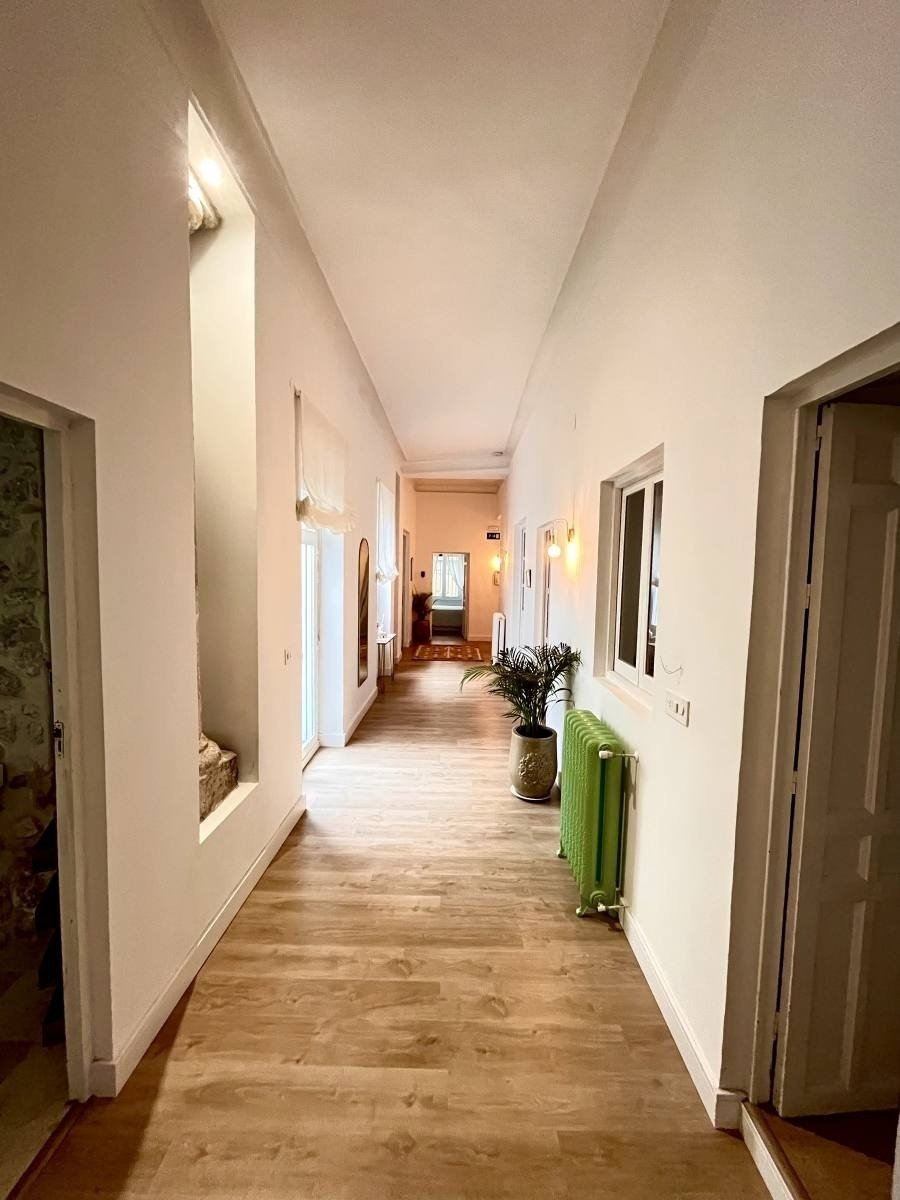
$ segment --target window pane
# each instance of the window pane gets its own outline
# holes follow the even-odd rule
[[[433,555],[432,595],[436,598],[442,594],[443,555]]]
[[[663,483],[660,479],[654,486],[653,493],[652,526],[650,556],[647,634],[645,652],[645,674],[652,677],[654,673],[659,600],[659,566],[661,546],[661,528],[663,493]]]
[[[644,504],[644,490],[639,490],[625,497],[624,508],[624,533],[622,538],[619,610],[618,658],[632,667],[637,666],[638,632]]]

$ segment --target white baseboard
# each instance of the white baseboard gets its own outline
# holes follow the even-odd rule
[[[800,1200],[803,1194],[793,1187],[782,1171],[772,1149],[770,1139],[764,1127],[755,1119],[747,1104],[742,1104],[740,1115],[740,1131],[748,1150],[771,1197],[775,1200]]]
[[[330,748],[339,748],[347,745],[361,722],[375,702],[379,694],[376,686],[370,695],[366,698],[357,712],[351,720],[343,732],[319,732],[319,743],[321,747]]]
[[[190,952],[174,977],[150,1007],[121,1050],[110,1060],[96,1060],[91,1063],[89,1075],[90,1090],[93,1095],[111,1097],[118,1094],[187,988],[199,971],[243,903],[305,810],[301,801],[297,800]]]
[[[742,1104],[746,1096],[719,1087],[713,1072],[640,926],[627,908],[623,913],[623,925],[626,936],[675,1042],[713,1126],[722,1129],[736,1129],[740,1127]]]

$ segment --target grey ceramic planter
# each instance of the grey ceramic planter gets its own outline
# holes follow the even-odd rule
[[[520,732],[521,727],[517,727],[512,734],[509,761],[510,791],[519,798],[531,802],[545,801],[550,798],[557,771],[557,736],[554,730],[547,728],[542,730],[543,736],[527,736]]]

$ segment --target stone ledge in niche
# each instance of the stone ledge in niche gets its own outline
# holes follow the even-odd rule
[[[259,781],[245,781],[240,783],[212,813],[201,821],[199,827],[199,840],[202,845],[259,786]]]

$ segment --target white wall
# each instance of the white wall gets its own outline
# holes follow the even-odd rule
[[[491,616],[500,602],[500,590],[493,582],[492,557],[503,552],[503,542],[487,542],[486,533],[489,526],[498,525],[499,501],[497,494],[426,492],[416,493],[416,552],[414,558],[413,590],[431,592],[433,554],[440,552],[466,552],[470,554],[469,605],[468,635],[470,640],[491,640]],[[426,579],[421,578],[421,571],[426,571]]]
[[[0,294],[0,381],[96,421],[100,623],[106,776],[110,992],[94,1011],[94,1056],[113,1061],[139,1042],[173,999],[166,991],[245,872],[287,819],[299,797],[299,531],[294,515],[294,385],[302,386],[344,432],[352,449],[347,481],[364,530],[373,537],[375,474],[393,476],[401,457],[363,365],[299,227],[279,171],[269,157],[247,101],[195,0],[107,3],[71,6],[15,3],[4,10],[2,93],[4,176],[0,205],[4,285]],[[191,92],[219,137],[256,213],[256,363],[259,595],[259,785],[201,844],[198,833],[193,464],[186,189],[188,100]],[[103,887],[104,863],[92,860],[88,886]],[[89,945],[101,948],[107,930],[94,928]]]
[[[646,943],[711,1084],[721,1079],[737,793],[754,550],[763,397],[900,319],[900,78],[896,71],[900,11],[894,3],[831,4],[807,0],[677,0],[670,11],[550,323],[523,401],[506,501],[507,529],[527,517],[530,561],[535,568],[535,530],[558,516],[575,522],[580,558],[564,572],[551,615],[551,633],[582,649],[586,664],[576,683],[576,702],[607,718],[641,754],[639,792],[630,825],[627,890],[631,927]],[[659,655],[664,665],[651,711],[626,702],[594,675],[599,483],[662,442],[666,450]],[[691,725],[684,728],[663,716],[662,696],[668,677],[691,702]],[[724,1083],[739,1088],[746,1080],[746,1062],[728,1063]]]

